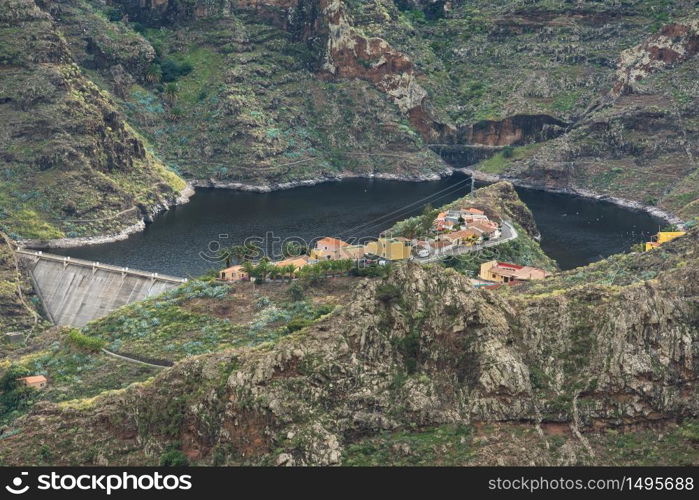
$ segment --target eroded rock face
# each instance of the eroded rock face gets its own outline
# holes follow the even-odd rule
[[[683,62],[699,53],[699,19],[695,19],[680,23],[675,23],[664,26],[657,34],[652,36],[640,44],[623,52],[620,58],[617,71],[617,80],[612,91],[613,96],[633,92],[634,83],[670,65]]]
[[[493,146],[519,145],[547,140],[556,137],[564,132],[566,124],[560,120],[548,115],[517,115],[501,120],[484,120],[456,130],[448,140],[453,143],[458,144]]]
[[[434,121],[424,107],[427,93],[417,82],[415,69],[407,56],[395,50],[382,38],[368,38],[361,34],[352,26],[344,9],[342,0],[331,0],[327,2],[321,2],[322,11],[325,16],[328,30],[328,42],[323,71],[334,77],[343,78],[358,78],[370,81],[380,90],[388,95],[401,111],[409,116],[413,125],[423,136],[428,137],[434,134]]]

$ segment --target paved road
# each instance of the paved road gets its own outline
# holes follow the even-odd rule
[[[484,248],[496,246],[517,238],[518,234],[515,228],[508,221],[502,221],[501,234],[500,238],[493,240],[489,240],[477,245],[471,246],[459,246],[448,250],[442,253],[423,258],[413,257],[410,259],[421,264],[437,261],[445,258],[449,256],[454,256],[481,250]]]

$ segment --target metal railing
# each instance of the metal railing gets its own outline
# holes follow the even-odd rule
[[[22,256],[61,263],[65,266],[70,265],[78,266],[92,269],[93,271],[100,270],[132,276],[180,284],[186,283],[188,280],[185,278],[176,277],[153,272],[142,271],[140,270],[106,264],[63,256],[25,249],[18,249],[17,254]]]

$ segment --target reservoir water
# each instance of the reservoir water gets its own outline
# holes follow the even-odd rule
[[[187,277],[200,275],[210,269],[222,267],[220,262],[212,262],[213,251],[217,246],[239,244],[249,237],[259,237],[275,248],[280,240],[296,237],[309,241],[327,235],[345,238],[374,237],[397,221],[420,213],[427,202],[436,208],[469,193],[470,181],[464,174],[455,174],[442,180],[419,183],[370,179],[355,179],[321,184],[268,193],[256,193],[217,189],[199,189],[189,203],[175,208],[161,215],[143,231],[119,242],[52,251],[59,254],[111,264]],[[542,236],[541,244],[545,252],[566,269],[588,264],[609,255],[627,250],[631,244],[641,241],[657,231],[661,222],[646,213],[628,209],[609,203],[572,196],[518,188],[519,195],[532,211]]]

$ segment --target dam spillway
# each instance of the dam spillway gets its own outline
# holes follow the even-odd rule
[[[182,285],[187,279],[93,262],[35,251],[21,249],[17,252],[29,273],[49,320],[58,325],[81,327],[93,320],[106,316],[119,307],[151,297]]]

